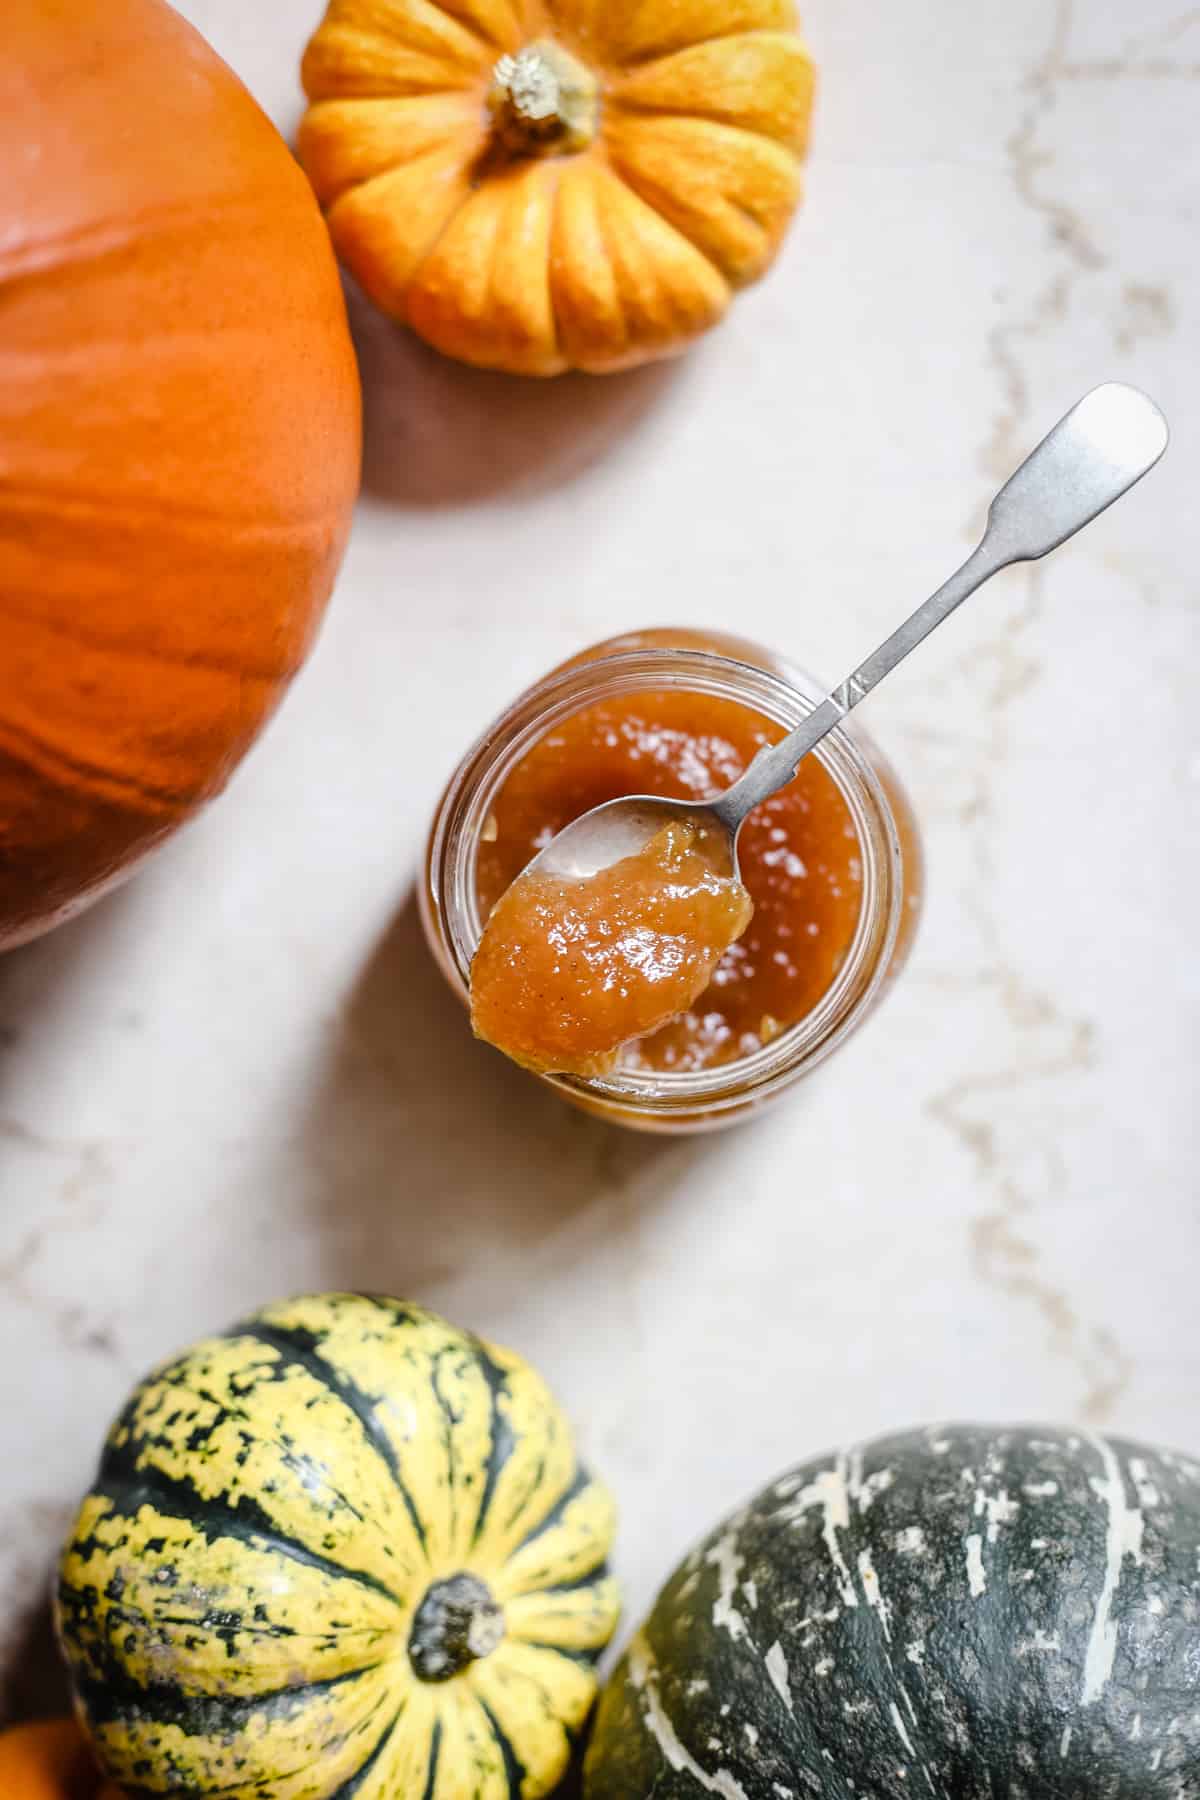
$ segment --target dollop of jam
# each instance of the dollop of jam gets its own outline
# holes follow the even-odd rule
[[[704,1069],[746,1056],[811,1012],[834,981],[856,933],[862,904],[862,851],[849,809],[838,785],[815,755],[805,759],[792,783],[752,812],[738,839],[741,879],[753,909],[747,924],[737,896],[698,893],[691,953],[680,952],[679,969],[664,968],[664,985],[636,979],[635,938],[624,953],[613,949],[620,936],[601,932],[606,905],[636,903],[638,876],[632,869],[615,879],[626,891],[594,889],[591,897],[522,891],[517,879],[531,859],[569,822],[604,801],[640,793],[687,799],[706,799],[734,782],[763,744],[779,741],[784,728],[739,702],[684,689],[637,693],[594,704],[569,717],[535,743],[508,774],[497,796],[477,856],[476,885],[485,934],[471,975],[475,1029],[531,1067],[595,1074],[616,1066],[655,1072]],[[563,916],[573,916],[582,934],[576,949],[596,935],[598,961],[581,954],[573,977],[582,987],[563,986],[564,938],[550,935]],[[606,989],[602,971],[628,980],[638,1006],[626,1013],[620,985]],[[686,846],[659,844],[654,856],[687,854]],[[513,1006],[531,1021],[529,1029],[517,1031]],[[682,922],[687,903],[681,898],[674,922]],[[671,1011],[656,1010],[669,994]],[[493,955],[506,942],[506,960]],[[703,974],[690,996],[684,989]]]

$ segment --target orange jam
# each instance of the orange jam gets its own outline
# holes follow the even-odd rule
[[[704,991],[683,1000],[676,1016],[621,1050],[620,1066],[649,1072],[701,1070],[746,1056],[809,1013],[827,991],[848,953],[858,925],[862,896],[862,853],[850,812],[835,781],[811,754],[789,786],[754,810],[743,827],[739,841],[740,876],[754,908],[750,924],[719,958]],[[597,804],[633,793],[702,800],[733,783],[763,744],[779,741],[785,729],[742,703],[680,688],[634,694],[590,705],[553,728],[531,748],[503,781],[477,851],[476,884],[481,915],[485,921],[533,856],[564,826]],[[528,951],[547,967],[545,946],[534,941],[546,922],[530,909]]]
[[[702,830],[688,822],[663,825],[641,850],[590,876],[570,878],[535,870],[518,878],[492,908],[470,972],[471,1015],[474,1032],[534,1071],[597,1075],[612,1069],[623,1045],[686,1013],[708,985],[721,957],[744,930],[753,908],[745,889],[734,877],[715,868]]]

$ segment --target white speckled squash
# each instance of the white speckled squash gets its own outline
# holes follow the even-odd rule
[[[697,1547],[668,1582],[602,1698],[584,1779],[589,1800],[920,1800],[1195,1800],[1200,1794],[1200,1464],[1169,1452],[1067,1431],[956,1426],[895,1435],[803,1466],[771,1485]]]

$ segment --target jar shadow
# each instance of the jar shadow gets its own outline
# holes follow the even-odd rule
[[[409,895],[363,969],[331,1037],[329,1057],[314,1086],[304,1136],[307,1185],[319,1212],[323,1274],[329,1285],[413,1294],[462,1318],[494,1317],[509,1293],[515,1303],[564,1267],[600,1253],[630,1205],[645,1206],[672,1189],[693,1148],[678,1141],[638,1136],[578,1112],[472,1035],[464,1010],[450,993],[425,944],[415,892]]]
[[[546,381],[477,369],[443,356],[376,310],[350,277],[343,280],[363,387],[363,488],[374,497],[399,506],[430,508],[467,503],[501,493],[535,494],[571,482],[644,422],[681,375],[683,364],[678,358],[604,376],[569,373]]]

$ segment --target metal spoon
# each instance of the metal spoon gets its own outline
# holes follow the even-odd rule
[[[1109,382],[1089,392],[1067,413],[1009,479],[992,501],[984,538],[964,564],[794,730],[775,745],[762,748],[742,776],[725,791],[705,801],[683,801],[643,795],[620,798],[597,806],[561,830],[524,871],[571,879],[587,877],[644,848],[652,835],[673,820],[699,826],[718,874],[738,876],[737,837],[747,814],[792,779],[801,761],[871,689],[992,575],[1010,564],[1040,559],[1089,523],[1144,476],[1163,455],[1170,433],[1161,411],[1147,396],[1127,385]]]

